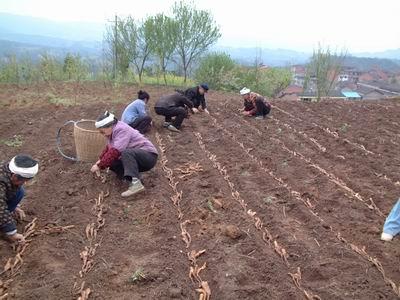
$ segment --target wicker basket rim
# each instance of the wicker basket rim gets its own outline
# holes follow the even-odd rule
[[[76,123],[73,125],[77,128],[82,131],[94,133],[99,133],[98,130],[91,130],[82,128],[78,126],[79,123],[88,122],[96,122],[95,120],[83,119],[79,121],[74,122]]]

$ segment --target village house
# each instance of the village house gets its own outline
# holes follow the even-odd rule
[[[304,87],[292,84],[290,85],[278,94],[277,98],[281,100],[298,100],[299,95],[303,92],[303,88]]]
[[[338,81],[341,82],[345,82],[356,83],[359,81],[359,77],[360,77],[362,73],[354,68],[352,67],[344,67],[342,71],[339,73],[338,77]]]

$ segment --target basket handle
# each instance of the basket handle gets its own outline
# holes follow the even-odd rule
[[[59,128],[57,133],[56,140],[56,144],[58,152],[65,158],[72,161],[77,161],[79,160],[75,157],[71,157],[64,154],[61,148],[61,132],[64,126],[71,124],[75,124],[77,122],[73,121],[67,121],[63,126]]]

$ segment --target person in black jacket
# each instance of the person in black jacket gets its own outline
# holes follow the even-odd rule
[[[164,126],[171,131],[178,132],[181,127],[183,121],[188,115],[188,108],[193,114],[193,103],[190,101],[183,95],[179,93],[174,93],[174,94],[163,96],[155,103],[154,109],[157,114],[165,116]]]
[[[193,110],[196,113],[200,111],[203,111],[209,114],[209,111],[207,110],[207,106],[205,98],[205,93],[207,93],[209,89],[208,85],[204,83],[192,88],[190,88],[184,91],[179,91],[184,95],[192,102],[194,107]]]

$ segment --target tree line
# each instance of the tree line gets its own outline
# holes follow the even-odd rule
[[[46,52],[40,56],[38,61],[34,62],[28,57],[18,59],[12,54],[0,60],[0,82],[7,83],[28,84],[41,82],[64,81],[81,82],[87,80],[94,80],[114,82],[135,82],[139,84],[146,83],[145,77],[153,77],[160,78],[165,85],[171,84],[176,85],[176,81],[172,81],[171,76],[181,76],[183,86],[190,84],[194,81],[199,82],[207,82],[211,88],[229,91],[236,91],[245,86],[269,96],[274,96],[291,82],[291,74],[289,70],[284,68],[274,68],[262,69],[260,60],[256,58],[253,66],[242,66],[235,62],[228,54],[209,52],[210,48],[217,42],[221,35],[220,30],[210,12],[197,9],[194,5],[182,2],[177,2],[172,6],[170,15],[162,13],[147,17],[141,21],[130,16],[124,17],[116,16],[107,27],[103,45],[103,53],[102,57],[94,61],[69,52],[62,60]]]
[[[151,65],[157,74],[161,74],[164,79],[164,83],[167,84],[166,74],[170,65],[178,69],[178,73],[183,75],[183,80],[185,84],[193,65],[221,36],[220,31],[211,14],[207,11],[197,9],[191,4],[187,4],[182,1],[174,4],[172,8],[172,17],[162,13],[140,20],[136,20],[129,16],[125,18],[115,17],[115,21],[107,28],[105,53],[112,70],[114,78],[118,76],[126,77],[130,71],[137,74],[140,84],[142,80],[142,76],[147,66]]]

